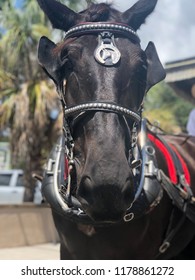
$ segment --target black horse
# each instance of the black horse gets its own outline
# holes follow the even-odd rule
[[[54,28],[66,31],[64,41],[57,45],[45,37],[41,38],[38,52],[39,62],[56,85],[64,110],[64,120],[63,135],[50,155],[43,182],[43,194],[51,206],[56,227],[60,237],[62,259],[167,259],[178,258],[193,259],[195,255],[194,247],[195,223],[195,156],[195,139],[188,136],[176,136],[166,135],[141,117],[143,100],[148,90],[165,77],[165,72],[159,60],[154,44],[150,42],[144,52],[140,46],[140,40],[136,32],[156,6],[157,0],[140,0],[125,12],[121,13],[108,4],[92,4],[84,11],[76,13],[55,0],[37,0],[40,6],[48,17]]]

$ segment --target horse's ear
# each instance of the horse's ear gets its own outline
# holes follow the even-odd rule
[[[156,5],[158,0],[140,0],[136,3],[129,9],[127,11],[123,13],[123,18],[124,22],[131,26],[134,30],[136,30],[144,23],[147,16],[152,13]]]
[[[148,67],[147,74],[147,81],[146,92],[153,86],[162,80],[166,77],[166,73],[163,66],[162,65],[158,56],[155,46],[153,42],[149,42],[149,43],[145,51],[147,58]]]
[[[56,44],[54,43],[46,37],[42,37],[39,42],[38,51],[38,59],[40,64],[45,71],[52,80],[57,84],[59,84],[61,78],[59,69],[60,70],[62,66],[62,63],[58,55],[54,50],[56,48]]]
[[[44,12],[47,16],[52,24],[54,28],[66,31],[77,23],[81,16],[70,9],[66,6],[59,2],[54,0],[37,0],[38,3],[40,7]]]

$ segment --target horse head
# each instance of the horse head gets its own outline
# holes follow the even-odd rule
[[[85,10],[79,13],[73,11],[64,5],[54,0],[37,0],[40,6],[48,17],[54,28],[66,31],[64,41],[57,45],[45,37],[41,37],[38,53],[39,61],[41,65],[55,84],[65,107],[65,122],[69,129],[74,145],[71,150],[74,163],[74,169],[71,190],[84,212],[95,221],[108,222],[115,222],[121,220],[135,199],[135,175],[133,171],[133,157],[132,152],[133,132],[135,127],[139,127],[143,98],[149,89],[165,77],[165,72],[159,60],[154,44],[150,42],[145,51],[141,49],[140,42],[136,32],[156,6],[157,0],[140,0],[129,9],[123,13],[116,10],[109,4],[92,4]]]

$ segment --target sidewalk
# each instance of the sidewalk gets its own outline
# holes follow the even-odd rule
[[[0,249],[0,260],[59,260],[60,256],[60,244],[47,243],[45,244],[38,244],[40,245],[22,247],[6,248]]]

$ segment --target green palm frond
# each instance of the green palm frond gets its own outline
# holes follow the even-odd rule
[[[7,72],[2,69],[0,69],[0,98],[4,98],[3,97],[10,94],[11,93],[15,93],[15,88],[14,90],[13,85],[15,81],[16,77],[10,73]]]
[[[0,129],[2,129],[10,125],[13,119],[14,109],[16,100],[16,96],[17,95],[13,94],[3,102],[0,106]]]
[[[26,0],[22,9],[16,9],[14,6],[15,0],[7,0],[2,3],[0,14],[0,23],[1,27],[0,32],[0,128],[10,127],[11,134],[10,140],[12,152],[12,163],[13,167],[23,167],[29,175],[32,170],[41,171],[43,161],[47,156],[48,151],[61,132],[62,124],[62,111],[60,106],[58,97],[53,84],[45,80],[40,81],[40,77],[45,77],[41,69],[38,64],[36,55],[38,42],[41,36],[45,36],[50,37],[52,33],[49,29],[51,26],[35,0]],[[81,1],[76,0],[72,1],[65,0],[64,3],[73,5],[71,8],[78,3],[81,8]],[[52,113],[56,108],[59,113],[58,119],[52,119]],[[29,188],[32,188],[32,180],[28,176],[27,184]]]
[[[35,54],[36,56],[37,45],[40,37],[44,35],[49,37],[50,32],[49,31],[48,25],[45,17],[38,5],[36,1],[26,1],[25,5],[23,10],[17,9],[16,10],[13,4],[13,1],[9,0],[3,5],[3,9],[0,12],[0,18],[1,26],[4,31],[0,43],[0,54],[2,54],[0,63],[4,65],[6,70],[14,73],[23,80],[30,80],[40,69],[37,62],[35,63],[36,59]]]
[[[32,24],[31,28],[32,32],[32,37],[36,39],[38,41],[42,35],[43,36],[50,37],[51,32],[49,31],[48,27],[44,26],[46,25],[40,24]]]

